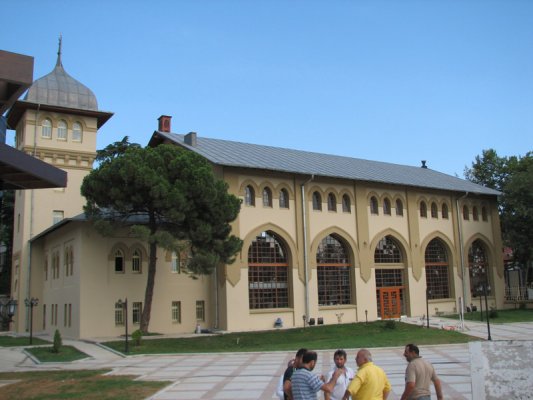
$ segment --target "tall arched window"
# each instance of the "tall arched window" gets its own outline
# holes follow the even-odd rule
[[[465,220],[469,220],[469,209],[467,205],[464,205],[463,208],[463,219]]]
[[[386,197],[383,201],[383,214],[386,215],[391,215],[391,204],[389,199],[387,198]]]
[[[285,189],[281,189],[279,193],[279,208],[283,208],[288,209],[289,207],[289,198],[288,191]]]
[[[141,268],[142,262],[141,252],[137,249],[136,248],[133,252],[132,257],[132,272],[139,273],[141,272]]]
[[[78,122],[74,122],[73,125],[72,136],[72,140],[75,141],[81,142],[83,137],[83,132],[81,124]]]
[[[350,263],[348,253],[344,245],[338,239],[331,235],[329,235],[321,241],[316,254],[317,268],[318,294],[318,300],[319,306],[327,306],[347,304],[351,303]]]
[[[432,202],[431,205],[431,217],[436,219],[437,217],[438,219],[438,208],[436,203],[434,202]]]
[[[448,207],[446,203],[443,203],[441,209],[442,213],[442,217],[443,219],[447,219],[449,218],[449,214]]]
[[[60,120],[58,123],[57,136],[58,139],[61,140],[67,140],[67,124],[64,120]]]
[[[263,204],[264,207],[272,207],[272,193],[269,187],[265,187],[262,194]]]
[[[403,261],[402,248],[398,241],[388,234],[380,240],[376,247],[374,255],[375,270],[376,292],[376,299],[378,316],[382,318],[396,318],[404,314],[406,310],[405,301],[405,288],[404,284],[406,267]]]
[[[333,193],[329,193],[328,196],[328,211],[332,211],[336,212],[337,210],[337,206],[336,197]]]
[[[262,232],[251,244],[248,250],[248,273],[249,295],[249,309],[279,308],[285,308],[289,306],[288,283],[288,276],[289,267],[287,254],[283,243],[273,232]]]
[[[482,206],[481,211],[482,216],[482,220],[486,222],[487,220],[488,222],[487,208],[484,206]]]
[[[475,205],[472,210],[472,216],[474,221],[478,221],[479,220],[479,216],[478,209]]]
[[[342,197],[342,211],[346,213],[351,213],[351,201],[349,195],[345,194]]]
[[[249,185],[245,187],[245,205],[250,206],[255,206],[255,192],[252,186]]]
[[[321,196],[319,192],[315,191],[316,192],[313,192],[312,198],[313,210],[321,211],[322,209],[322,203]]]
[[[397,199],[396,202],[396,215],[399,216],[403,216],[403,201],[402,203],[401,199]]]
[[[122,251],[120,250],[116,250],[114,256],[114,260],[115,272],[119,273],[123,273],[124,271],[124,255]]]
[[[444,245],[440,239],[433,239],[428,245],[425,251],[426,283],[428,299],[441,299],[450,297],[449,278],[449,264],[446,250]]]
[[[41,134],[43,138],[51,138],[52,136],[52,123],[50,119],[44,119],[42,122]]]
[[[470,288],[472,296],[473,294],[478,296],[483,294],[483,286],[487,284],[487,293],[491,295],[492,289],[490,286],[489,271],[489,262],[485,246],[481,240],[477,239],[472,244],[468,251],[469,265]]]
[[[421,201],[420,204],[420,217],[425,218],[427,218],[427,206],[425,202],[423,201]]]
[[[376,263],[402,263],[402,255],[400,249],[400,247],[392,236],[388,235],[380,240],[377,245],[375,251],[374,259]]]
[[[377,197],[373,196],[370,198],[370,210],[371,214],[378,215],[379,213],[379,209]]]

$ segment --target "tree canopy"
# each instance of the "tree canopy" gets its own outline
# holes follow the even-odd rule
[[[481,156],[476,156],[471,168],[465,168],[465,177],[469,180],[503,192],[499,199],[499,206],[503,239],[505,244],[513,249],[513,256],[515,260],[524,265],[533,260],[533,202],[533,152],[528,152],[523,156],[500,157],[494,149],[484,150]]]
[[[85,212],[102,234],[111,235],[115,229],[128,226],[135,235],[149,244],[148,277],[140,329],[144,332],[148,331],[156,270],[156,252],[158,247],[178,252],[185,247],[189,254],[188,269],[195,274],[210,274],[218,263],[232,263],[237,252],[241,249],[242,241],[231,233],[230,223],[237,218],[240,207],[240,200],[227,192],[227,184],[214,176],[212,166],[201,156],[173,145],[162,144],[156,147],[143,148],[127,143],[117,142],[104,149],[98,168],[94,169],[83,181],[81,192],[86,198]]]

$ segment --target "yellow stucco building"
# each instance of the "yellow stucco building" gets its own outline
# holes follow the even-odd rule
[[[172,134],[171,117],[162,115],[149,143],[150,147],[169,142],[209,159],[217,176],[229,184],[229,191],[242,199],[241,213],[231,227],[245,243],[234,264],[219,266],[213,275],[192,279],[186,268],[186,259],[159,249],[150,330],[161,333],[190,333],[199,328],[232,331],[272,329],[280,321],[284,327],[297,327],[306,324],[334,324],[406,316],[424,316],[428,299],[430,315],[458,311],[462,304],[470,306],[483,283],[489,283],[489,306],[503,308],[504,289],[501,235],[496,201],[498,192],[424,167],[415,167],[201,137],[195,133]],[[64,72],[60,54],[55,70],[32,85],[25,100],[17,102],[8,115],[9,126],[16,127],[16,147],[68,172],[68,187],[16,193],[12,286],[12,295],[20,304],[12,326],[18,331],[28,330],[29,316],[23,299],[39,298],[33,317],[33,330],[51,333],[58,328],[64,337],[84,338],[122,335],[126,318],[130,332],[138,327],[144,298],[148,246],[126,232],[113,238],[101,237],[81,213],[85,200],[78,194],[82,179],[91,169],[95,155],[97,131],[113,114],[98,110],[94,93]],[[128,300],[127,316],[118,300]]]

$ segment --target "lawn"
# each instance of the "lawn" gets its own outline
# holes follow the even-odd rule
[[[18,337],[6,335],[0,335],[0,347],[20,347],[29,345],[29,337]],[[50,344],[50,342],[37,338],[33,337],[32,339],[33,345],[41,345]]]
[[[509,310],[496,310],[496,316],[494,315],[494,311],[489,311],[490,321],[492,323],[502,323],[525,322],[533,322],[533,309],[513,309]],[[464,313],[464,320],[479,321],[486,321],[486,313],[487,312],[483,311],[483,320],[482,320],[480,311],[474,311],[476,312]],[[455,314],[456,315],[447,315],[446,318],[459,319],[459,315]]]
[[[109,370],[94,370],[90,371],[40,371],[0,373],[0,380],[11,380],[15,382],[1,387],[0,400],[7,399],[27,400],[34,399],[44,400],[61,399],[116,400],[133,400],[147,398],[171,383],[169,382],[136,381],[134,376],[103,376]]]
[[[26,348],[25,350],[41,362],[69,362],[89,357],[87,355],[79,350],[72,346],[61,346],[60,351],[57,353],[52,352],[52,346],[46,346],[42,347],[36,347]]]
[[[274,330],[258,332],[245,332],[214,335],[200,335],[190,338],[143,338],[140,346],[136,346],[130,341],[129,354],[157,354],[180,353],[225,352],[269,351],[291,351],[303,346],[316,350],[325,349],[402,346],[411,342],[423,345],[450,343],[462,343],[477,339],[462,334],[458,332],[435,329],[427,329],[419,326],[391,321],[375,321],[367,324],[363,323],[316,326],[304,328]],[[124,340],[103,343],[107,346],[120,352],[124,352]]]

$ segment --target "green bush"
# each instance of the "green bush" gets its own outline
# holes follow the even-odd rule
[[[140,346],[142,341],[142,331],[140,330],[135,330],[131,335],[131,337],[135,346]]]
[[[59,353],[61,350],[62,344],[62,340],[61,335],[58,329],[56,329],[54,334],[53,345],[51,351],[54,353]]]
[[[526,304],[525,302],[521,302],[519,305],[519,309],[521,310],[525,310],[526,308]]]
[[[393,319],[386,319],[384,323],[384,327],[385,329],[389,329],[391,330],[396,329],[396,325],[397,325],[395,320]]]
[[[489,312],[489,318],[497,318],[498,316],[498,312],[495,308],[491,308]]]

